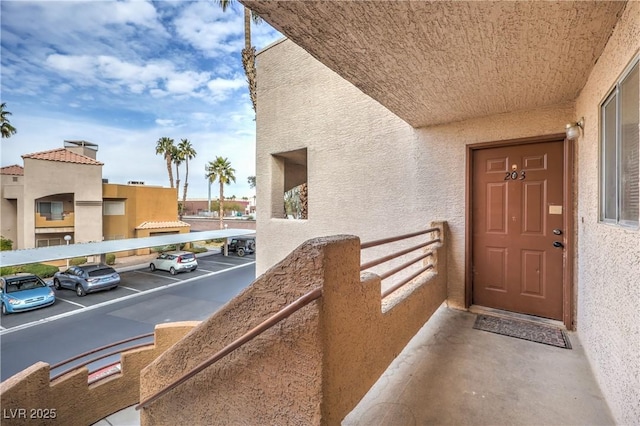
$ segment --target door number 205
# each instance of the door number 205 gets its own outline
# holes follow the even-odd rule
[[[519,172],[515,170],[511,172],[506,172],[505,171],[506,175],[504,179],[505,181],[512,180],[524,180],[526,177],[525,170],[523,170]]]

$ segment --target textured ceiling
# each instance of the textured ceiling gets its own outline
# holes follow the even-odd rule
[[[626,3],[617,1],[469,1],[304,1],[240,0],[273,26],[320,61],[414,127],[421,127],[510,111],[525,110],[575,100],[606,43]]]

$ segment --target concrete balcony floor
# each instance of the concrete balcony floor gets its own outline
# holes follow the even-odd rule
[[[576,333],[568,333],[573,349],[564,349],[472,329],[477,314],[450,309],[442,306],[412,340],[353,411],[343,421],[344,426],[392,425],[396,426],[431,425],[613,425],[615,422],[594,378],[580,342]],[[139,425],[139,415],[132,407],[101,421],[97,425]]]
[[[368,425],[613,425],[614,420],[597,384],[576,333],[568,333],[573,349],[570,350],[473,329],[476,314],[450,309],[442,306],[412,340],[358,405],[343,421],[344,426]]]

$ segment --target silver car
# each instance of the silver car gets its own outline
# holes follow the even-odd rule
[[[112,267],[102,264],[90,264],[88,265],[73,266],[62,272],[58,272],[54,275],[53,282],[56,289],[66,288],[75,290],[77,296],[81,297],[89,293],[102,290],[112,289],[118,286],[120,282],[120,275]]]
[[[161,254],[155,259],[150,262],[150,271],[161,270],[168,271],[173,275],[177,274],[178,272],[193,271],[197,269],[198,264],[195,255],[190,252],[167,252]]]

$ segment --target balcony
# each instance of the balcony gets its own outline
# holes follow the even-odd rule
[[[399,241],[397,237],[361,244],[355,236],[340,236],[310,240],[256,280],[252,285],[204,322],[157,326],[154,346],[124,352],[118,373],[93,381],[85,367],[47,381],[51,366],[40,363],[2,383],[1,394],[4,407],[36,407],[44,400],[58,408],[58,420],[71,424],[80,421],[88,424],[137,403],[141,424],[198,424],[202,418],[217,424],[334,424],[355,425],[386,424],[610,424],[614,422],[592,374],[576,333],[569,333],[573,349],[563,349],[472,329],[476,314],[446,308],[447,268],[446,223],[434,223],[428,230],[410,234],[409,238],[428,233],[429,240],[410,244],[410,249],[382,249],[380,245]],[[121,385],[132,391],[125,393],[112,392]],[[170,339],[161,336],[178,326]],[[393,265],[371,272],[389,260]],[[126,411],[137,417],[138,412],[129,407]],[[118,394],[117,400],[103,396]],[[373,248],[373,255],[363,253]],[[144,360],[136,358],[144,352]]]
[[[37,213],[35,215],[35,224],[36,232],[40,233],[45,232],[73,232],[74,224],[75,223],[74,212],[65,212],[58,216],[44,215]],[[62,228],[64,229],[57,229]]]

